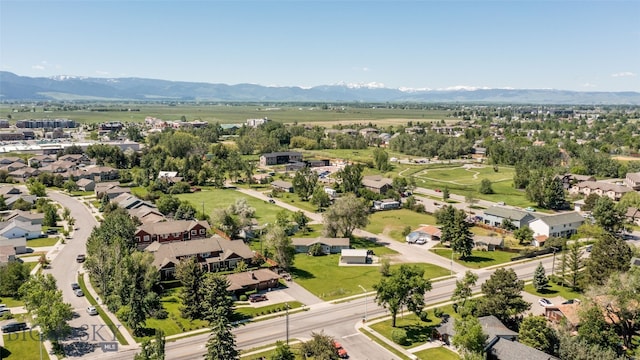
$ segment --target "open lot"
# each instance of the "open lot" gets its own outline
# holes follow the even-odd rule
[[[483,268],[510,262],[512,257],[517,256],[517,253],[514,253],[502,251],[487,251],[473,250],[472,255],[464,260],[460,260],[455,254],[453,258],[454,261],[464,266],[475,269]],[[452,254],[452,250],[445,248],[433,248],[429,250],[450,260]]]
[[[435,225],[436,221],[432,215],[420,213],[405,209],[382,211],[373,213],[370,217],[370,223],[365,229],[365,230],[375,234],[383,234],[389,236],[398,241],[403,242],[405,241],[402,232],[407,225],[414,229],[424,224],[428,224]]]
[[[452,351],[444,347],[436,347],[432,348],[413,353],[418,359],[423,360],[421,359],[428,360],[432,359],[445,360],[457,360],[461,357]]]
[[[363,286],[366,290],[373,290],[373,285],[377,283],[381,276],[378,266],[338,266],[340,254],[335,254],[315,257],[304,254],[297,254],[294,263],[294,267],[291,272],[296,282],[321,299],[327,301],[349,296],[361,294],[362,290],[359,285]],[[449,270],[430,264],[421,263],[416,265],[424,269],[426,278],[434,278],[449,275]],[[396,266],[392,265],[392,269]]]
[[[40,353],[42,353],[42,359],[49,359],[48,353],[44,346],[39,342],[38,333],[34,331],[28,330],[23,332],[8,334],[3,334],[4,348],[0,349],[0,359],[16,360],[35,359],[40,359]],[[40,347],[42,348],[42,352],[40,352]]]
[[[204,210],[206,214],[211,215],[215,209],[225,208],[234,203],[237,199],[244,198],[250,206],[256,209],[256,218],[260,224],[275,222],[277,213],[281,211],[287,211],[278,206],[269,203],[241,193],[232,189],[203,188],[200,192],[176,195],[176,197],[182,200],[188,200],[197,210],[202,211],[204,203]]]

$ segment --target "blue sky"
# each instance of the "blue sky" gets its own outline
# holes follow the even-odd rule
[[[72,75],[98,77],[136,77],[229,84],[250,83],[266,85],[307,87],[326,84],[375,84],[391,88],[420,88],[441,89],[459,86],[499,88],[548,88],[587,91],[640,91],[640,1],[425,1],[184,1],[68,1],[0,0],[0,69],[26,76]]]

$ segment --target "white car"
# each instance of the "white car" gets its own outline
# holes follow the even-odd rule
[[[542,297],[539,301],[539,304],[544,307],[551,306],[553,305],[551,301],[547,299],[543,298]]]
[[[87,313],[92,316],[97,315],[98,315],[98,313],[97,309],[93,306],[89,306],[88,308],[87,306]]]

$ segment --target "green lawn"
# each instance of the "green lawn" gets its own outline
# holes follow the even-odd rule
[[[435,347],[437,348],[432,348],[424,350],[414,353],[417,358],[421,360],[429,360],[433,359],[442,360],[459,360],[460,356],[454,352],[444,347]]]
[[[40,359],[40,353],[42,353],[43,359],[49,359],[48,353],[42,344],[39,344],[38,332],[29,330],[25,332],[3,335],[4,344],[4,348],[0,349],[0,359],[20,360],[31,359]],[[41,346],[42,352],[40,349]]]
[[[316,212],[318,207],[314,205],[307,201],[302,201],[298,195],[293,193],[280,193],[276,198],[280,200],[291,205],[310,212]]]
[[[188,331],[204,328],[207,326],[207,322],[203,320],[195,320],[191,321],[181,317],[180,312],[181,302],[179,298],[179,294],[180,288],[172,288],[165,291],[161,299],[161,304],[168,313],[168,317],[165,319],[157,319],[153,318],[147,319],[146,324],[147,332],[151,337],[155,333],[155,329],[162,329],[167,337],[173,335]],[[137,342],[144,338],[136,338]]]
[[[270,359],[274,352],[273,348],[272,350],[267,350],[257,353],[250,355],[242,355],[239,357],[243,360],[253,360]],[[294,340],[290,339],[290,347],[295,356],[294,360],[306,360],[300,353],[301,343],[291,344],[291,343]],[[255,350],[251,349],[246,352],[251,352]],[[275,344],[272,344],[267,347],[275,346]]]
[[[571,288],[558,285],[552,282],[549,282],[549,286],[544,290],[540,292],[536,291],[534,287],[531,283],[525,285],[524,290],[534,295],[545,297],[553,297],[560,296],[567,300],[576,298],[582,300],[586,299],[585,298],[584,294],[572,290]]]
[[[198,211],[202,211],[203,203],[206,214],[211,215],[215,209],[225,208],[234,203],[237,199],[244,198],[250,206],[256,209],[256,218],[260,224],[275,222],[277,213],[281,211],[289,211],[277,206],[231,189],[203,188],[200,192],[176,195],[180,200],[189,200]]]
[[[58,237],[48,237],[46,238],[39,238],[27,240],[27,247],[33,248],[38,247],[53,246],[61,239]]]
[[[114,329],[118,330],[115,325],[112,321],[98,305],[96,301],[91,294],[87,289],[84,280],[84,276],[79,274],[77,278],[78,279],[78,283],[85,296],[85,297],[90,304],[95,306],[98,310],[98,314],[108,329]],[[121,345],[128,345],[128,342],[120,332],[111,330],[115,335],[116,338]]]
[[[0,303],[2,304],[6,304],[8,308],[9,307],[13,307],[24,306],[24,302],[22,300],[13,298],[11,297],[3,297],[1,298],[0,299]]]
[[[381,276],[377,266],[338,266],[340,254],[335,254],[315,257],[304,254],[297,254],[295,258],[294,267],[291,272],[297,283],[318,297],[326,301],[354,295],[362,294],[362,289],[358,286],[360,285],[369,290],[373,290],[373,285],[377,283]],[[430,264],[414,264],[425,269],[425,278],[434,278],[449,275],[449,270]],[[392,268],[400,265],[393,265]]]
[[[366,239],[358,237],[354,237],[350,242],[351,247],[355,249],[365,249],[372,250],[376,256],[380,256],[393,254],[397,254],[397,251],[389,248],[383,244],[378,242],[373,242]]]
[[[278,312],[285,310],[285,303],[280,303],[259,307],[253,307],[249,306],[243,307],[236,307],[235,313],[243,316],[244,317],[253,317],[265,315]],[[295,301],[287,303],[290,310],[302,307],[303,305],[302,303]]]
[[[458,259],[458,256],[454,255],[453,260],[456,262],[467,267],[477,269],[501,264],[510,262],[512,257],[517,256],[516,253],[501,251],[487,251],[473,250],[472,255],[464,260]],[[450,260],[452,254],[452,250],[445,248],[433,248],[431,251]]]
[[[423,224],[430,224],[434,225],[436,222],[435,218],[431,215],[418,213],[407,209],[399,209],[397,210],[381,211],[373,213],[370,217],[370,223],[365,229],[365,230],[375,234],[383,234],[389,236],[398,241],[403,242],[405,241],[402,232],[406,226],[410,226],[413,230]]]

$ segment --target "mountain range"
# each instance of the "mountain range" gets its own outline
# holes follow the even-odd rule
[[[584,92],[548,89],[471,89],[431,90],[391,89],[378,86],[322,85],[310,88],[292,87],[274,87],[251,84],[239,84],[235,85],[136,78],[101,78],[66,76],[44,77],[32,77],[20,76],[10,72],[0,71],[0,101],[32,100],[73,101],[85,100],[90,101],[206,101],[239,102],[376,102],[453,103],[538,104],[613,105],[640,105],[640,92]]]

